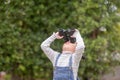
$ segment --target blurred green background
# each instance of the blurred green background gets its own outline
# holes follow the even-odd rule
[[[112,67],[116,66],[120,64],[120,4],[120,0],[0,0],[0,71],[5,71],[7,74],[9,78],[6,79],[11,80],[52,80],[52,70],[53,70],[51,62],[48,59],[43,52],[40,47],[41,42],[45,40],[48,37],[54,32],[58,31],[58,29],[63,28],[65,29],[70,28],[76,28],[80,31],[85,43],[86,47],[84,55],[85,55],[86,59],[82,59],[80,64],[79,71],[79,75],[81,78],[81,80],[100,80],[100,76],[110,71]],[[51,47],[56,50],[59,51],[61,50],[61,45],[62,41],[56,40],[52,45]]]

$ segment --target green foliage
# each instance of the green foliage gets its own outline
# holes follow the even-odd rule
[[[5,71],[13,75],[19,76],[19,78],[26,80],[33,80],[39,78],[49,80],[47,79],[52,79],[52,65],[40,48],[40,45],[42,41],[52,34],[52,32],[56,31],[60,28],[69,28],[73,27],[79,29],[84,40],[86,47],[85,51],[86,59],[81,61],[79,72],[79,76],[81,76],[81,79],[86,80],[89,78],[89,80],[98,80],[100,75],[106,72],[111,65],[117,65],[118,61],[114,60],[112,55],[115,55],[116,53],[120,53],[119,46],[120,48],[120,22],[119,24],[120,7],[119,5],[120,1],[118,0],[112,1],[114,0],[75,0],[71,1],[63,0],[48,0],[50,1],[42,0],[17,0],[19,1],[11,0],[0,0],[0,13],[1,11],[0,18],[0,71]],[[61,51],[61,46],[62,41],[56,40],[52,45],[51,47],[56,50]],[[115,62],[116,64],[113,63]]]

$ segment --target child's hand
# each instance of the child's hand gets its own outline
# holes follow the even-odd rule
[[[60,36],[59,33],[59,32],[54,33],[56,34],[56,38],[58,39],[62,39],[63,37],[64,36]]]
[[[77,36],[75,35],[79,33],[79,32],[78,28],[77,30],[76,28],[75,31],[71,37],[73,37],[73,38]]]

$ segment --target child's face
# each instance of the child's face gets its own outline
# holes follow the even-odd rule
[[[75,49],[77,44],[75,43],[70,43],[69,41],[65,43],[64,42],[62,49],[64,51],[68,51],[75,52]]]

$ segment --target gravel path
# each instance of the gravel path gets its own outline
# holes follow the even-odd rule
[[[100,79],[103,80],[120,80],[120,66],[116,67],[115,68],[113,71],[113,72],[110,73],[105,75]]]

